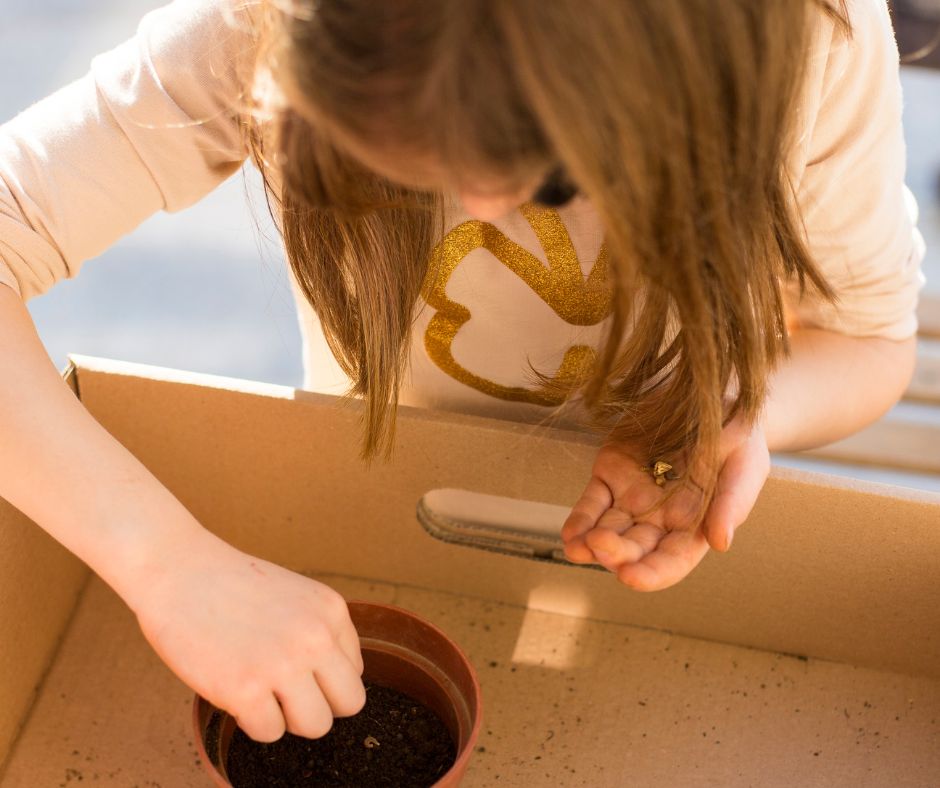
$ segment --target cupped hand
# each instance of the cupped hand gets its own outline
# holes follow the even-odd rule
[[[366,701],[361,675],[363,666],[358,637],[342,596],[323,584],[242,552],[205,531],[147,591],[134,605],[142,631],[155,650],[180,679],[213,704],[235,716],[240,727],[253,739],[271,743],[287,731],[314,739],[327,733],[335,716],[349,716],[358,712]]]
[[[736,418],[723,429],[719,447],[720,466],[714,496],[702,515],[703,491],[692,479],[668,481],[662,488],[645,467],[649,460],[622,444],[607,444],[598,453],[589,483],[561,529],[567,559],[575,563],[598,563],[614,573],[623,584],[640,591],[660,590],[678,582],[696,567],[710,547],[722,551],[729,549],[735,529],[747,518],[768,475],[771,466],[767,442],[759,425],[751,426]],[[678,487],[666,498],[666,489]]]

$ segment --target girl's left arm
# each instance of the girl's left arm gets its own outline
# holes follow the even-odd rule
[[[772,378],[770,393],[760,421],[770,451],[797,451],[827,444],[847,436],[875,421],[900,399],[913,374],[916,355],[916,337],[898,341],[879,337],[855,337],[817,329],[802,329],[791,335],[791,355],[778,369]]]
[[[715,497],[706,514],[703,524],[704,535],[710,547],[723,551],[729,549],[735,531],[749,515],[769,472],[769,452],[798,451],[825,445],[855,433],[878,419],[898,401],[912,378],[916,356],[916,337],[900,340],[877,337],[856,337],[818,329],[802,329],[791,334],[791,355],[776,371],[771,381],[770,392],[758,422],[752,426],[734,420],[725,430],[722,437],[722,468]]]

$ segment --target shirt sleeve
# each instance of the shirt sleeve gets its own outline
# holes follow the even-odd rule
[[[247,155],[238,121],[243,81],[253,50],[246,17],[233,0],[179,0],[144,16],[133,39],[94,59],[88,74],[26,110],[0,128],[0,282],[14,288],[25,299],[46,291],[58,280],[76,275],[83,261],[95,257],[158,210],[175,211],[191,205],[237,170]]]
[[[797,195],[811,255],[838,297],[834,305],[809,289],[801,298],[796,282],[785,283],[785,301],[797,325],[820,328],[855,336],[878,336],[901,341],[917,332],[916,305],[924,280],[920,269],[925,247],[916,227],[916,204],[904,184],[905,150],[901,120],[902,103],[897,50],[885,0],[850,0],[848,5],[852,31],[850,38],[831,22],[826,26],[828,45],[814,47],[808,71],[807,99],[802,107],[804,132],[797,145],[806,163],[796,179]]]

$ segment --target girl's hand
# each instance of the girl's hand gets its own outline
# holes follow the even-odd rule
[[[349,716],[359,711],[366,701],[361,675],[363,666],[358,637],[342,596],[323,584],[241,552],[204,531],[179,552],[165,574],[135,598],[133,606],[145,636],[166,664],[188,685],[212,703],[235,716],[240,727],[253,739],[271,743],[286,731],[312,738],[323,736],[330,729],[334,716]]]
[[[680,581],[702,560],[709,547],[723,551],[730,547],[734,531],[748,516],[769,473],[770,459],[767,443],[760,425],[750,427],[735,418],[722,432],[720,447],[720,469],[715,495],[700,524],[698,518],[703,492],[693,484],[674,481],[665,484],[684,486],[659,508],[651,511],[665,493],[649,472],[641,469],[649,461],[622,445],[612,444],[601,449],[595,462],[591,479],[562,529],[566,558],[575,563],[598,563],[616,574],[621,582],[634,589],[647,591],[663,589]]]

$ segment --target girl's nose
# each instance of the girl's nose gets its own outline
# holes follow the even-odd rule
[[[484,195],[467,192],[460,192],[459,197],[465,212],[471,217],[483,221],[492,221],[502,218],[516,209],[526,200],[526,195],[522,194],[498,195]]]

